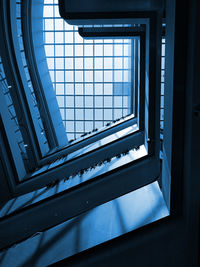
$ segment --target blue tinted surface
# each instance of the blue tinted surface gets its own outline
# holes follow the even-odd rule
[[[73,139],[78,137],[85,132],[91,131],[96,128],[100,128],[110,121],[117,119],[130,113],[131,108],[130,105],[131,101],[130,97],[131,86],[131,67],[132,47],[135,40],[127,39],[103,39],[90,40],[82,39],[78,33],[77,27],[69,25],[61,19],[58,10],[57,1],[44,0],[44,38],[45,48],[49,70],[57,97],[62,117],[66,130],[69,139]]]

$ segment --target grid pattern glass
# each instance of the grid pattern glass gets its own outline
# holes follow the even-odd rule
[[[81,38],[78,32],[78,27],[67,24],[60,16],[58,9],[58,0],[44,0],[44,21],[43,25],[45,50],[50,74],[63,120],[69,140],[80,137],[83,134],[102,127],[108,123],[131,113],[133,102],[130,98],[132,88],[131,75],[131,62],[133,43],[134,39],[97,39],[91,40]]]

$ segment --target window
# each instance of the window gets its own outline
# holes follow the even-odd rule
[[[60,109],[62,113],[62,117],[66,130],[67,135],[69,140],[79,138],[80,136],[97,128],[101,128],[111,122],[133,113],[134,107],[133,91],[135,90],[133,82],[135,75],[133,66],[131,63],[134,56],[134,49],[138,40],[134,39],[117,38],[113,39],[85,39],[81,37],[78,31],[78,27],[67,24],[58,14],[58,3],[44,3],[44,21],[43,25],[44,31],[44,40],[48,66]]]
[[[145,71],[148,72],[148,57],[146,53],[149,49],[148,37],[148,23],[136,24],[133,19],[132,24],[99,26],[91,27],[83,27],[83,36],[89,28],[90,33],[95,30],[104,34],[110,34],[114,28],[115,39],[97,37],[93,40],[80,37],[77,27],[66,24],[58,17],[57,4],[44,4],[44,18],[43,23],[45,30],[44,38],[47,40],[45,44],[50,73],[57,96],[57,101],[64,124],[72,138],[77,134],[82,137],[71,145],[59,150],[52,151],[38,162],[35,168],[22,179],[29,181],[30,185],[36,183],[35,177],[37,177],[37,186],[45,185],[50,178],[55,176],[62,179],[81,170],[104,161],[115,156],[133,149],[137,149],[143,144],[147,150],[143,155],[157,153],[158,149],[148,142],[155,139],[151,132],[156,124],[148,121],[155,117],[155,110],[149,108],[155,93],[152,88],[149,92],[149,84],[145,85]],[[30,68],[29,80],[33,77],[32,91],[36,102],[35,106],[39,107],[45,127],[46,128],[45,105],[41,108],[40,104],[46,98],[40,98],[44,93],[48,101],[48,90],[44,89],[37,90],[33,89],[36,82],[32,68]],[[25,66],[29,66],[31,62],[27,46],[22,46],[25,42],[21,38],[21,57],[24,61]],[[26,21],[19,21],[18,36],[23,36],[21,27],[26,34]],[[20,2],[17,2],[17,19],[20,18]],[[118,30],[123,37],[128,31],[129,38],[119,38]],[[53,163],[57,157],[62,157],[60,162]],[[82,157],[88,157],[88,162],[82,161]],[[53,28],[45,27],[46,24],[53,25]],[[52,13],[56,18],[50,17],[48,12]],[[72,61],[67,69],[68,59]],[[88,139],[86,135],[86,129],[90,134]],[[55,126],[52,130],[59,132]],[[32,113],[32,108],[29,102],[29,108]],[[71,165],[71,171],[67,170]],[[54,36],[51,42],[50,37]],[[132,113],[128,118],[127,114]],[[115,146],[114,150],[109,149]],[[115,123],[111,123],[114,119]]]
[[[129,18],[129,24],[117,25],[113,24],[102,27],[98,25],[94,27],[82,27],[83,35],[88,31],[94,34],[97,30],[101,33],[106,34],[114,29],[117,38],[101,38],[97,36],[92,40],[78,34],[82,30],[72,26],[65,26],[64,22],[60,19],[55,5],[45,2],[51,15],[45,11],[45,20],[42,12],[43,2],[41,2],[41,8],[36,11],[40,14],[40,29],[36,31],[36,23],[27,19],[22,19],[22,33],[25,53],[21,52],[14,38],[10,40],[16,50],[12,56],[18,55],[19,62],[23,61],[28,67],[28,71],[24,71],[24,65],[17,66],[20,71],[19,80],[16,77],[16,84],[22,78],[25,86],[28,82],[27,77],[31,78],[33,90],[49,146],[51,150],[46,154],[38,154],[39,146],[35,139],[35,125],[30,118],[30,113],[34,111],[29,101],[24,97],[25,93],[29,94],[26,86],[17,87],[22,100],[20,106],[26,119],[25,127],[30,126],[29,133],[32,138],[27,144],[30,152],[37,156],[34,167],[20,177],[15,171],[15,167],[11,169],[12,196],[21,195],[44,188],[59,187],[57,191],[52,190],[52,197],[55,201],[57,209],[62,200],[77,199],[73,207],[53,220],[53,225],[65,219],[127,193],[156,180],[160,174],[160,163],[159,154],[160,150],[159,113],[160,85],[160,59],[157,52],[160,48],[159,33],[150,31],[151,27],[156,27],[154,18],[139,19]],[[23,11],[30,10],[34,14],[38,6],[23,2],[21,7]],[[45,28],[45,46],[47,57],[47,63],[43,47],[43,38],[41,30],[43,23]],[[69,137],[78,139],[61,146],[62,140],[66,141],[65,128]],[[7,68],[11,64],[3,54],[2,62]],[[14,153],[10,155],[8,146],[7,156],[12,160],[16,159]],[[7,77],[8,83],[13,80],[12,71]],[[10,31],[8,22],[5,29],[1,26],[6,33]],[[85,196],[91,196],[89,204],[84,200]],[[38,201],[39,210],[43,210],[43,204]],[[123,32],[126,38],[121,38],[119,31]],[[49,198],[42,200],[49,206]],[[98,194],[94,195],[94,190],[98,188]],[[4,7],[8,12],[8,7],[4,2]],[[131,31],[131,36],[126,37]],[[143,171],[148,168],[148,173]],[[31,33],[32,39],[28,38]],[[57,101],[54,93],[56,91]],[[9,50],[5,54],[9,55]],[[84,135],[89,131],[89,135]]]

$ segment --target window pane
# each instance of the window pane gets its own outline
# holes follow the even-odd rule
[[[93,85],[91,84],[85,84],[85,94],[88,95],[92,95],[93,93]]]
[[[112,91],[113,85],[112,83],[108,83],[110,84],[105,84],[104,87],[104,94],[107,95],[112,95],[113,93],[113,89]]]
[[[93,120],[93,112],[91,112],[91,109],[85,109],[85,119],[88,120]]]
[[[98,107],[103,107],[103,97],[101,96],[95,96],[95,106]]]
[[[103,95],[103,84],[95,84],[95,95]],[[105,85],[104,84],[104,86],[105,86]]]
[[[75,94],[78,95],[83,95],[83,84],[76,84],[75,87]]]
[[[66,87],[66,94],[71,95],[75,94],[74,93],[74,85],[72,84],[67,84]]]
[[[85,58],[84,63],[85,70],[86,69],[93,69],[93,58]]]
[[[81,96],[76,96],[75,99],[76,103],[76,107],[79,107],[77,108],[82,107],[83,107],[83,97]]]
[[[104,99],[104,107],[112,107],[112,97],[108,96],[105,96]]]
[[[59,82],[64,82],[64,71],[56,71],[56,81]]]
[[[56,32],[55,35],[55,43],[63,43],[64,39],[63,37],[63,33],[61,32]]]
[[[101,109],[95,109],[95,120],[103,120],[103,110]]]
[[[78,110],[78,107],[75,111],[76,116],[76,120],[83,120],[83,109],[81,109],[79,108]]]
[[[70,25],[61,19],[58,10],[58,1],[48,0],[51,1],[51,6],[44,6],[44,34],[45,50],[47,58],[47,62],[54,88],[61,111],[62,117],[66,127],[68,138],[77,137],[84,131],[88,132],[95,128],[100,128],[107,123],[128,113],[130,109],[130,98],[132,85],[131,56],[132,47],[136,42],[135,40],[125,39],[95,39],[97,40],[83,39],[78,33],[78,27]],[[161,65],[164,66],[164,60]],[[164,73],[162,79],[164,81]]]
[[[91,96],[86,96],[85,99],[85,107],[93,107],[93,97]]]
[[[66,109],[66,119],[70,120],[74,120],[74,109]]]
[[[72,96],[66,96],[65,99],[66,103],[66,107],[74,107],[74,97]]]
[[[56,68],[59,69],[64,69],[64,59],[62,58],[57,58],[55,62],[56,62]]]

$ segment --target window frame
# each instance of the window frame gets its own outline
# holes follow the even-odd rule
[[[39,164],[35,166],[40,167],[49,162],[56,159],[56,158],[66,154],[66,153],[70,153],[78,149],[79,148],[83,147],[87,144],[94,142],[94,140],[98,140],[109,134],[113,133],[115,129],[115,131],[119,131],[123,127],[127,127],[131,122],[135,123],[135,119],[131,120],[127,121],[129,122],[120,123],[116,125],[113,125],[107,128],[101,132],[96,134],[94,134],[93,138],[83,138],[87,140],[85,140],[79,143],[81,144],[74,144],[68,147],[55,152],[51,155],[39,160]],[[18,183],[17,181],[16,185],[16,189],[14,189],[15,194],[17,194],[24,193],[26,189],[21,189],[22,188],[29,188],[30,191],[32,187],[32,186],[37,183],[37,187],[39,188],[55,180],[55,173],[57,172],[57,168],[56,170],[53,170],[54,175],[52,175],[52,178],[48,178],[48,172],[45,176],[45,178],[42,176],[34,181],[34,179],[31,181],[23,181]],[[143,142],[141,142],[143,135],[141,129],[141,122],[144,119],[140,120],[140,127],[139,132],[135,132],[136,137],[134,137],[130,136],[129,138],[125,140],[125,144],[130,147],[129,143],[132,143],[132,147],[139,145]],[[60,171],[59,173],[66,171],[67,167],[62,166]],[[118,148],[118,153],[123,152],[122,150],[123,148],[121,144],[120,147],[120,151]],[[144,71],[144,69],[141,64],[141,76]],[[92,152],[89,157],[91,159],[94,153],[96,155],[96,151],[95,150],[93,154]],[[63,175],[59,178],[57,173],[56,178],[57,179],[62,179]],[[79,160],[74,162],[75,166],[77,161],[78,163],[82,158],[81,156]],[[140,92],[141,96],[143,94],[141,89],[140,88]],[[140,112],[141,117],[144,116],[142,112]],[[144,49],[144,46],[141,46],[141,49]],[[111,142],[110,144],[111,148],[113,145]],[[102,154],[100,151],[99,155]],[[142,43],[144,44],[144,39]],[[109,146],[107,150],[108,152],[109,148]],[[20,189],[17,189],[17,187],[20,188]],[[133,140],[133,142],[131,141],[129,140]],[[17,180],[15,177],[15,181]],[[25,184],[29,184],[28,186]],[[139,87],[142,88],[142,86]]]
[[[166,176],[170,175],[163,184],[163,190],[166,183],[171,191],[165,200],[170,210],[170,216],[167,217],[124,235],[92,248],[56,263],[56,264],[67,265],[68,263],[78,265],[87,262],[88,265],[98,263],[101,258],[101,264],[109,262],[113,264],[122,264],[126,261],[131,263],[136,266],[145,266],[153,263],[154,266],[194,266],[198,266],[200,261],[199,256],[199,235],[197,234],[199,227],[199,192],[199,162],[200,154],[195,152],[199,149],[199,137],[200,133],[199,120],[199,108],[198,103],[200,94],[199,85],[200,81],[199,70],[200,54],[199,49],[200,39],[198,34],[200,22],[199,11],[200,6],[199,1],[191,2],[188,6],[188,1],[174,1],[168,0],[166,3],[166,53],[165,106],[168,106],[165,110],[164,141],[165,151],[164,160],[166,164]],[[167,179],[173,178],[171,182]],[[188,23],[192,27],[187,27]]]
[[[34,88],[37,88],[36,93],[35,91],[38,100],[43,118],[45,118],[45,125],[46,133],[50,148],[50,152],[61,147],[68,145],[68,141],[67,137],[65,133],[59,108],[56,99],[45,58],[46,57],[43,44],[43,35],[41,31],[43,23],[43,1],[38,1],[36,4],[31,1],[21,1],[21,11],[23,15],[21,19],[21,23],[24,42],[24,46],[27,63]],[[43,89],[48,87],[48,90]],[[45,157],[48,153],[41,158]]]
[[[7,245],[13,242],[13,233],[15,237],[15,241],[18,241],[29,236],[34,233],[36,229],[41,231],[45,229],[86,211],[90,209],[129,192],[137,189],[158,179],[160,174],[160,164],[159,153],[160,149],[159,132],[159,119],[160,97],[160,57],[161,35],[161,19],[160,14],[154,13],[147,13],[147,18],[141,20],[146,23],[146,34],[147,34],[145,51],[146,59],[145,87],[146,95],[149,95],[149,100],[145,104],[145,119],[144,126],[145,144],[148,149],[148,155],[139,160],[137,160],[132,164],[128,164],[78,185],[73,188],[53,196],[14,213],[15,221],[16,219],[15,229],[9,225],[13,224],[13,214],[4,218],[1,222],[1,229],[10,229],[10,235],[5,241]],[[20,195],[35,189],[40,188],[39,181],[44,184],[47,182],[54,181],[55,177],[49,177],[45,182],[41,177],[36,180],[24,181],[15,185],[13,192],[14,196]],[[133,14],[120,14],[130,21]],[[136,178],[135,182],[131,174],[136,173]],[[66,210],[66,203],[70,203],[70,208]],[[144,169],[148,169],[148,176],[145,172]],[[102,155],[105,150],[101,148]],[[133,139],[130,140],[132,144]],[[115,143],[120,144],[119,141]]]
[[[139,130],[132,134],[125,137],[121,140],[114,141],[105,146],[104,148],[100,147],[90,152],[86,155],[81,155],[71,160],[66,164],[62,164],[53,169],[49,169],[40,174],[35,177],[27,177],[27,180],[24,180],[22,184],[17,188],[21,188],[15,192],[26,192],[23,190],[32,190],[32,188],[39,188],[47,184],[56,180],[60,180],[65,178],[70,175],[72,171],[76,172],[88,167],[94,163],[98,163],[97,160],[100,161],[103,159],[103,155],[107,153],[112,157],[119,153],[121,153],[125,150],[129,148],[130,149],[142,144],[141,140],[144,138],[143,132],[144,128],[144,124],[142,108],[144,108],[144,103],[140,105]],[[62,150],[62,153],[55,153],[51,159],[54,160],[60,156],[65,155],[77,149],[77,146],[74,146],[74,150],[66,148]],[[144,72],[144,64],[141,68],[141,79],[143,82]],[[149,154],[154,154],[152,145],[146,144],[150,149]],[[140,96],[141,101],[139,102],[144,102],[143,91],[144,90],[140,90],[141,98]],[[141,50],[145,59],[145,46],[141,45]],[[112,152],[111,147],[115,146],[115,144],[118,144],[116,152]],[[143,37],[143,44],[145,41],[143,33],[139,36]],[[85,145],[85,141],[81,142],[82,147],[86,146]],[[144,58],[141,62],[141,67],[144,63]],[[146,111],[146,118],[148,115],[148,108]],[[100,133],[98,138],[102,138],[102,134]],[[139,88],[145,87],[143,83]],[[88,139],[91,143],[92,140],[89,137]],[[149,126],[148,118],[147,122],[148,128]],[[97,137],[97,134],[94,134],[95,138]],[[49,162],[47,158],[46,162]],[[82,159],[88,159],[83,161]],[[70,165],[70,171],[68,170]],[[118,130],[118,127],[115,128]],[[148,46],[148,44],[145,45]]]

